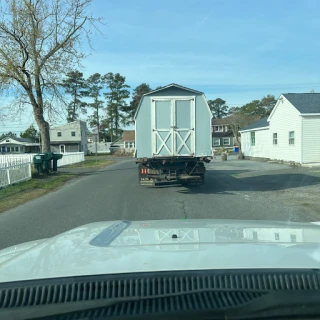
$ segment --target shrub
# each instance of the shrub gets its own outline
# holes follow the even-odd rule
[[[115,157],[116,156],[133,156],[134,152],[130,151],[132,152],[125,151],[124,149],[120,149],[114,152]]]

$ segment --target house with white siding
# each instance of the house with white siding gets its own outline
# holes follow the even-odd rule
[[[51,151],[57,153],[80,152],[88,153],[88,148],[87,129],[86,122],[78,120],[78,121],[71,122],[64,125],[54,127],[50,129],[50,141]]]
[[[17,137],[7,136],[0,140],[0,154],[12,154],[31,153],[35,153],[40,151],[40,144],[30,139]]]
[[[241,144],[242,152],[245,158],[252,158],[278,160],[303,164],[310,163],[320,163],[320,93],[288,93],[280,96],[272,112],[269,117],[262,119],[240,130],[241,136]]]

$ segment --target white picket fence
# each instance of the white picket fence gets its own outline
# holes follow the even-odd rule
[[[35,154],[12,154],[8,155],[0,155],[0,168],[7,167],[14,165],[26,163],[31,163],[33,162],[33,158]],[[62,159],[58,160],[58,167],[80,162],[84,161],[84,152],[76,152],[72,153],[64,153]]]
[[[36,154],[18,154],[14,155],[0,155],[0,188],[15,183],[27,180],[31,178],[31,168],[33,161],[33,156]],[[60,167],[67,165],[84,161],[84,152],[78,152],[76,153],[64,153],[62,159],[58,160],[57,166]]]
[[[25,163],[17,164],[10,165],[12,166],[1,167],[0,170],[0,188],[7,186],[11,184],[20,182],[31,179],[31,165],[30,161]]]

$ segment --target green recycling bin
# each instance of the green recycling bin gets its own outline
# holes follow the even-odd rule
[[[61,160],[63,156],[62,154],[53,154],[53,171],[57,171],[57,162],[60,158]]]
[[[35,170],[37,170],[39,174],[42,173],[43,173],[43,162],[45,155],[43,154],[36,154],[33,158],[33,162]]]
[[[43,161],[44,167],[44,172],[49,173],[51,170],[51,161],[53,158],[53,153],[51,152],[46,152],[45,154],[44,152],[44,157]]]

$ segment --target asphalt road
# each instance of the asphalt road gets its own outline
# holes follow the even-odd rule
[[[188,188],[180,186],[153,187],[145,187],[138,184],[137,166],[132,159],[125,159],[120,162],[72,181],[60,189],[0,215],[0,249],[20,243],[50,237],[75,227],[96,221],[125,219],[132,220],[211,218],[221,219],[279,220],[302,221],[320,221],[320,214],[315,207],[308,207],[297,201],[295,194],[285,193],[294,190],[297,194],[303,190],[314,190],[317,197],[319,191],[320,177],[306,174],[301,168],[292,168],[286,165],[231,159],[224,163],[218,159],[207,165],[206,183],[202,186],[195,186]]]

